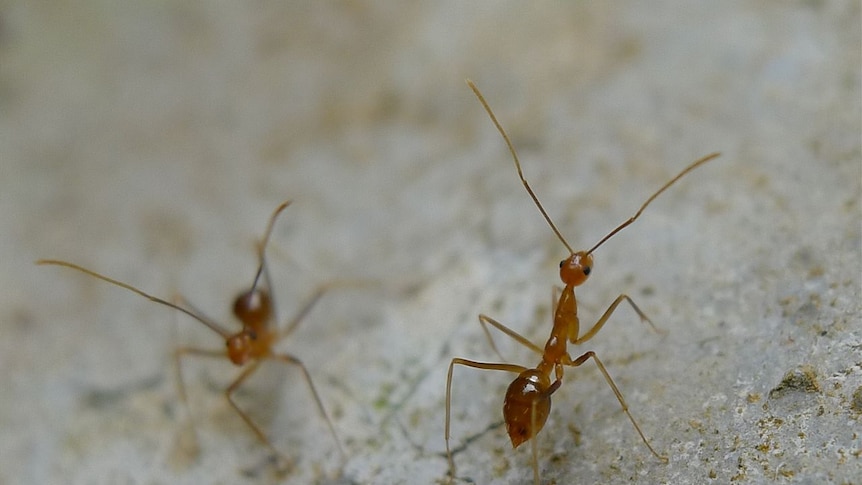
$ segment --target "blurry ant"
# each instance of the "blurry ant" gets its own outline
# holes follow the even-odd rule
[[[577,368],[592,358],[637,432],[651,453],[665,464],[669,458],[658,453],[649,442],[629,410],[625,400],[601,361],[592,350],[574,359],[567,352],[567,342],[576,345],[586,342],[596,335],[622,301],[628,302],[641,319],[656,329],[651,321],[626,294],[620,294],[592,327],[581,336],[574,287],[584,283],[592,271],[593,263],[592,253],[607,240],[635,221],[652,201],[678,180],[699,166],[719,156],[719,152],[710,154],[692,163],[648,198],[633,216],[618,226],[587,251],[573,251],[544,209],[523,175],[519,159],[512,143],[478,88],[468,79],[468,85],[481,103],[504,140],[512,156],[522,184],[553,231],[571,255],[560,262],[560,276],[564,286],[554,311],[554,325],[543,349],[503,324],[483,314],[479,314],[479,321],[494,351],[504,360],[494,344],[487,326],[490,325],[542,357],[535,369],[514,364],[479,362],[453,357],[448,368],[446,396],[445,438],[450,477],[455,477],[455,467],[449,443],[451,388],[454,366],[459,365],[484,370],[495,370],[518,374],[507,389],[503,406],[503,414],[507,432],[514,448],[536,436],[542,429],[550,412],[552,395],[561,386],[565,366]],[[539,484],[538,454],[536,440],[532,439],[532,459],[534,482]]]
[[[294,355],[274,352],[274,347],[278,342],[292,333],[327,290],[344,283],[335,282],[318,287],[300,310],[282,329],[273,324],[277,317],[273,298],[270,294],[272,286],[269,272],[266,265],[265,251],[275,223],[280,213],[290,205],[292,201],[285,201],[276,208],[270,217],[263,239],[257,245],[259,264],[251,287],[237,296],[233,304],[233,313],[242,324],[242,329],[234,333],[206,316],[181,297],[177,297],[178,303],[173,303],[151,295],[135,287],[66,261],[47,259],[36,260],[37,265],[54,265],[70,268],[133,292],[149,300],[177,310],[199,321],[224,339],[226,348],[217,350],[182,347],[176,349],[175,354],[180,396],[188,409],[188,401],[181,371],[181,359],[190,355],[214,358],[226,357],[235,365],[242,368],[240,373],[225,390],[225,396],[232,407],[259,439],[274,455],[286,471],[292,463],[277,450],[258,425],[234,402],[233,394],[259,367],[264,360],[275,360],[294,365],[300,369],[310,389],[319,411],[325,420],[343,460],[345,455],[332,422],[325,409],[305,365]],[[265,285],[260,284],[262,275]]]

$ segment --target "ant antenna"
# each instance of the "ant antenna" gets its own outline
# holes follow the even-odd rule
[[[510,139],[481,93],[471,80],[467,78],[466,82],[481,103],[496,127],[502,136],[514,160],[517,171],[521,181],[527,191],[537,206],[539,210],[555,234],[571,254],[575,254],[573,250],[562,235],[545,210],[523,175],[518,156]]]
[[[518,155],[509,137],[501,125],[484,97],[472,81],[467,78],[466,82],[481,103],[504,140],[513,158],[520,180],[541,213],[553,231],[570,253],[574,254],[573,250],[562,235],[545,210],[523,175]],[[588,255],[621,230],[634,222],[641,214],[649,204],[668,188],[685,175],[699,166],[719,156],[721,154],[717,152],[708,155],[692,163],[669,181],[651,196],[647,200],[631,218],[624,222],[604,237],[588,251],[584,254]]]
[[[276,208],[269,220],[263,237],[258,243],[258,247],[257,248],[260,262],[251,287],[249,291],[250,293],[255,291],[261,276],[264,271],[265,250],[274,227],[274,224],[280,213],[288,207],[292,202],[292,200],[285,201]]]
[[[164,305],[177,310],[199,321],[217,333],[225,339],[230,338],[233,334],[222,327],[222,326],[178,305],[151,295],[130,285],[106,276],[100,274],[78,265],[64,261],[49,259],[39,259],[34,263],[38,265],[53,265],[67,267],[84,273],[96,278],[126,289],[156,303]]]
[[[699,166],[719,156],[719,151],[705,156],[689,165],[646,200],[634,215],[626,221],[621,224],[605,236],[596,244],[585,253],[588,255],[621,230],[631,224],[639,217],[646,207],[664,191],[685,175]]]

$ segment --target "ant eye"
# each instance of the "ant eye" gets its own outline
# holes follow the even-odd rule
[[[589,275],[591,271],[591,269],[588,265],[587,267],[584,267],[583,271],[584,275]]]
[[[561,269],[564,265],[566,260],[561,260],[560,264],[559,265],[559,266]]]

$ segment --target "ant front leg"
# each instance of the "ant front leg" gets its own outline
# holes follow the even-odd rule
[[[295,356],[287,354],[274,354],[267,357],[268,358],[277,360],[284,363],[297,366],[302,371],[304,378],[307,383],[317,406],[319,412],[326,422],[330,432],[337,447],[343,463],[346,459],[346,455],[342,446],[331,419],[325,409],[319,394],[305,365]]]
[[[324,285],[317,288],[313,294],[307,299],[305,304],[283,328],[283,329],[279,331],[278,340],[282,339],[290,335],[319,301],[329,288],[328,286]]]
[[[451,387],[454,368],[455,364],[482,370],[496,370],[519,374],[528,369],[519,365],[503,363],[492,363],[480,362],[459,358],[453,358],[450,363],[447,375],[445,411],[445,440],[447,457],[449,464],[449,475],[450,479],[454,478],[456,471],[449,442],[450,434],[450,421]]]
[[[282,471],[288,471],[292,466],[292,461],[278,451],[256,422],[244,411],[238,405],[233,398],[233,394],[245,380],[255,372],[259,368],[261,361],[255,360],[250,362],[247,366],[233,382],[228,387],[225,391],[225,396],[229,403],[232,407],[254,433],[261,443],[270,449],[276,459],[279,463],[278,469]]]
[[[224,350],[215,350],[184,347],[175,348],[174,355],[174,364],[176,375],[177,391],[186,411],[189,427],[193,442],[189,444],[182,439],[181,446],[182,450],[192,456],[197,456],[199,449],[196,427],[190,405],[183,375],[182,368],[182,359],[187,356],[196,356],[201,357],[223,359],[225,355]]]
[[[245,380],[257,370],[261,361],[256,360],[249,363],[240,374],[228,387],[224,392],[226,399],[234,410],[254,433],[258,440],[268,448],[279,463],[278,468],[285,471],[290,469],[293,462],[277,450],[258,425],[251,418],[233,399],[233,394]],[[192,416],[183,377],[181,361],[185,357],[191,355],[201,357],[224,359],[225,355],[225,350],[214,350],[182,347],[175,350],[175,362],[177,370],[179,392],[194,427]]]
[[[629,410],[627,403],[613,380],[603,364],[593,351],[588,351],[573,361],[564,362],[564,366],[578,367],[588,360],[592,358],[603,375],[607,383],[611,388],[621,406],[645,444],[654,456],[664,463],[668,463],[668,458],[656,452],[647,439]]]
[[[633,301],[627,294],[620,294],[608,308],[598,321],[585,333],[580,337],[570,341],[576,345],[584,343],[594,337],[600,330],[619,305],[623,300],[627,301],[638,315],[642,321],[648,323],[657,333],[664,334],[666,332],[656,327],[653,323],[646,315]]]

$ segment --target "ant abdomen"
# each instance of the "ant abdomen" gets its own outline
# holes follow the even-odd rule
[[[533,437],[543,428],[551,409],[551,394],[558,386],[552,387],[549,376],[544,374],[536,369],[528,369],[520,374],[508,387],[504,401],[503,413],[508,435],[514,448]]]

